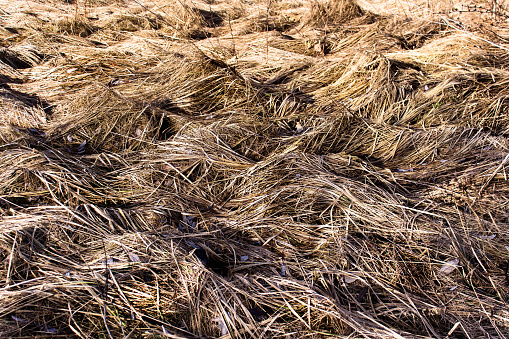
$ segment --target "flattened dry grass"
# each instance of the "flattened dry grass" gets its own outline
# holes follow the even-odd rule
[[[0,272],[0,337],[159,338],[323,338],[506,338],[509,331],[509,218],[509,189],[506,168],[509,163],[508,47],[499,7],[490,27],[443,14],[374,13],[350,0],[264,2],[188,1],[60,1],[24,2],[1,11],[0,50]]]

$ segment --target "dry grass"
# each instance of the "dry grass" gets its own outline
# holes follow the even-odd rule
[[[0,214],[0,337],[77,338],[325,338],[508,338],[509,328],[509,187],[506,170],[509,163],[508,52],[505,3],[476,1],[460,7],[444,2],[386,2],[338,0],[232,1],[22,1],[0,5]]]

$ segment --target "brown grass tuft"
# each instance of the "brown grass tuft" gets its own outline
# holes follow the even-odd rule
[[[60,33],[78,36],[81,37],[87,37],[93,33],[95,29],[87,19],[79,17],[73,18],[67,18],[63,19],[57,23],[57,32]]]
[[[310,8],[305,17],[304,21],[306,24],[321,27],[341,24],[353,19],[362,16],[364,13],[354,0],[314,0],[309,3]]]

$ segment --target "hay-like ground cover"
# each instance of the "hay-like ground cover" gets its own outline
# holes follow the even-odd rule
[[[168,0],[0,0],[0,337],[27,338],[323,338],[508,338],[509,329],[509,172],[509,48],[506,4],[500,1],[471,2],[453,6],[443,2],[388,2],[337,0],[208,1]]]

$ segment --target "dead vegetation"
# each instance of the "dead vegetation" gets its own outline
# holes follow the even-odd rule
[[[159,338],[257,337],[432,338],[506,338],[509,331],[509,187],[505,169],[509,162],[508,47],[502,2],[488,18],[485,11],[469,11],[464,20],[454,12],[408,11],[390,7],[375,13],[377,2],[341,0],[281,1],[18,1],[1,10],[0,49],[0,262],[0,337]]]

